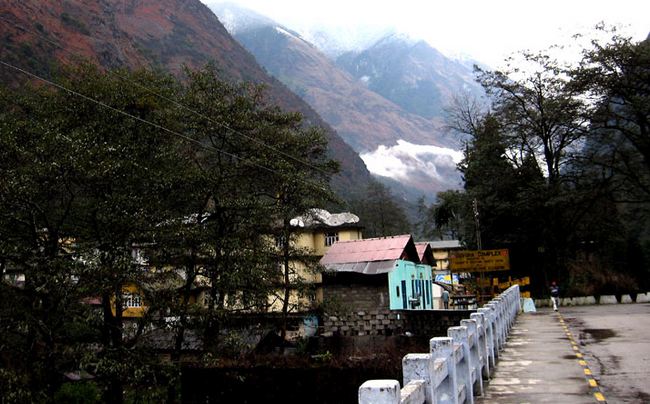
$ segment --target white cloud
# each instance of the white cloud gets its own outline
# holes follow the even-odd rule
[[[360,155],[370,172],[374,174],[399,180],[410,180],[414,175],[425,176],[438,181],[445,179],[446,175],[441,173],[455,170],[456,165],[462,160],[463,155],[460,151],[436,146],[413,144],[400,139],[395,146],[387,147],[382,145],[372,152],[364,153]]]

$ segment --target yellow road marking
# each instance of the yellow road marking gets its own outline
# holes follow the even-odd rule
[[[574,351],[576,356],[579,360],[579,364],[583,367],[584,374],[587,376],[592,376],[592,372],[588,367],[588,365],[586,361],[582,359],[583,355],[579,352],[579,348],[574,339],[567,325],[565,324],[561,314],[558,313],[559,317],[559,322],[561,323]],[[595,399],[599,402],[606,402],[604,395],[600,392],[595,392],[594,395]],[[598,388],[598,385],[595,379],[588,377],[587,381],[590,387],[594,388]]]

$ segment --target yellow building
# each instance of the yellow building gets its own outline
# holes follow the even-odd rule
[[[359,217],[349,212],[337,213],[333,214],[323,209],[313,209],[306,215],[292,219],[290,223],[294,228],[296,236],[294,240],[294,247],[303,250],[316,264],[333,244],[339,241],[348,241],[362,239],[362,227],[359,223]],[[322,285],[322,276],[320,272],[308,270],[304,262],[293,260],[289,263],[292,282],[299,281],[309,289],[312,293],[305,295],[296,290],[292,291],[289,301],[290,311],[297,312],[311,309],[323,301]],[[269,311],[277,312],[282,310],[283,293],[279,291],[269,297]]]
[[[332,214],[325,210],[319,209],[312,209],[308,214],[290,220],[295,236],[292,240],[292,247],[303,251],[310,261],[317,264],[321,257],[328,251],[329,247],[338,241],[346,241],[362,239],[362,227],[359,223],[359,217],[353,214],[345,212]],[[302,284],[309,293],[304,293],[297,287],[290,291],[289,312],[301,312],[313,309],[323,300],[322,287],[322,276],[320,272],[309,269],[303,260],[292,260],[290,264],[290,284],[295,285]],[[141,288],[134,284],[128,284],[123,287],[122,302],[122,317],[127,318],[135,318],[143,316],[147,309],[147,303]],[[200,276],[195,283],[190,302],[192,304],[206,304],[209,287],[209,282],[206,277]],[[268,312],[280,312],[283,306],[284,290],[279,289],[268,297]],[[144,270],[150,269],[143,251],[135,245],[132,253],[134,262],[142,266]],[[226,297],[228,307],[235,309],[240,309],[238,296]],[[115,315],[115,302],[112,298],[112,310]]]

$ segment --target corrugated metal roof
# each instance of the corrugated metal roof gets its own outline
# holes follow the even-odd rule
[[[428,242],[417,242],[419,243],[415,243],[416,247],[420,260],[422,260],[427,249],[427,247],[430,247]]]
[[[435,261],[431,247],[429,242],[419,242],[415,244],[421,264],[424,263],[431,265],[435,265]]]
[[[388,261],[361,262],[330,264],[325,265],[329,271],[340,272],[354,272],[369,275],[387,273],[394,269],[397,264],[397,260],[386,260]]]
[[[339,242],[333,244],[320,261],[321,264],[329,268],[330,264],[358,263],[384,261],[395,261],[403,257],[408,245],[412,240],[410,235],[401,235],[391,237],[367,239]]]
[[[442,240],[440,241],[432,241],[428,242],[430,245],[432,249],[444,249],[461,248],[461,245],[459,240]]]

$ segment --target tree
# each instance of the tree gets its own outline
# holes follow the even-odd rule
[[[564,273],[563,269],[572,254],[569,248],[572,232],[573,209],[580,205],[579,195],[575,193],[571,169],[588,128],[585,102],[571,85],[566,69],[544,53],[536,54],[522,53],[523,60],[528,67],[524,73],[516,69],[493,72],[477,70],[478,79],[492,99],[492,114],[499,123],[510,161],[519,169],[530,167],[524,171],[531,174],[538,161],[542,163],[546,183],[532,182],[538,187],[532,192],[525,192],[529,196],[537,198],[535,216],[544,218],[545,222],[540,230],[539,249],[545,251],[547,271],[549,267],[558,273]]]
[[[477,123],[465,150],[465,157],[458,166],[464,177],[468,203],[472,202],[476,211],[472,213],[480,215],[480,234],[483,248],[512,248],[524,241],[526,235],[537,233],[533,229],[539,228],[529,219],[534,216],[533,211],[540,206],[528,191],[544,184],[542,175],[533,157],[523,159],[516,166],[508,155],[507,140],[498,121],[491,114],[487,114]],[[528,226],[529,232],[521,232],[524,223]],[[478,244],[477,237],[472,237],[473,245]]]
[[[280,288],[283,318],[282,334],[286,333],[286,317],[290,309],[290,293],[301,281],[287,262],[296,262],[299,255],[304,262],[304,252],[294,251],[290,242],[296,230],[290,224],[291,219],[334,198],[328,184],[338,165],[326,157],[326,145],[322,130],[305,127],[299,114],[282,112],[277,108],[265,103],[263,88],[249,85],[233,85],[219,81],[217,72],[210,67],[202,72],[189,72],[190,84],[185,94],[184,103],[200,114],[184,118],[186,125],[196,139],[207,143],[220,153],[203,154],[196,162],[201,178],[200,185],[206,205],[204,209],[208,239],[199,247],[198,255],[205,258],[198,273],[208,277],[210,286],[210,302],[206,314],[205,340],[213,351],[218,349],[219,330],[230,313],[266,310],[268,297]],[[270,240],[283,239],[281,256]]]
[[[560,182],[563,168],[568,164],[579,140],[583,138],[586,128],[585,104],[569,84],[569,80],[563,68],[546,54],[533,54],[523,53],[523,61],[531,67],[531,71],[524,73],[522,78],[516,79],[520,74],[518,69],[490,72],[477,68],[477,79],[491,97],[493,114],[499,121],[512,153],[512,158],[515,163],[520,163],[529,156],[535,156],[545,163],[545,172],[549,185],[554,186]]]
[[[620,218],[615,234],[622,236],[606,253],[613,265],[620,268],[636,268],[633,278],[637,278],[640,285],[647,284],[650,237],[648,230],[648,204],[650,196],[650,95],[648,88],[650,77],[650,41],[635,42],[617,33],[615,29],[599,25],[596,30],[611,35],[607,41],[591,40],[591,46],[583,51],[583,60],[570,72],[575,91],[579,91],[585,99],[589,100],[590,133],[581,163],[586,173],[597,178],[610,190],[610,202],[615,204],[614,212]],[[635,264],[625,264],[627,259]]]
[[[169,385],[168,400],[176,400],[175,378],[188,329],[203,336],[205,348],[219,354],[220,331],[234,313],[265,309],[269,292],[277,286],[277,258],[262,247],[279,221],[331,197],[327,182],[336,165],[325,157],[326,146],[319,130],[303,128],[299,115],[286,113],[264,104],[260,87],[223,83],[213,68],[188,73],[187,81],[179,84],[169,76],[148,71],[103,73],[87,65],[57,75],[58,88],[28,83],[17,89],[1,88],[0,157],[0,266],[10,283],[0,281],[2,327],[9,327],[1,334],[2,392],[31,401],[45,401],[61,386],[63,372],[88,370],[103,387],[105,401],[122,403],[125,392],[142,385]],[[154,334],[172,326],[174,354],[171,366],[163,365],[152,352]],[[124,318],[125,291],[135,289],[149,308],[133,322]],[[191,304],[190,293],[200,278],[208,280],[209,298],[207,306]],[[85,302],[98,297],[102,309],[97,313]],[[160,400],[165,394],[154,389],[151,399]]]
[[[28,371],[31,391],[51,396],[60,384],[63,372],[78,371],[82,362],[90,363],[89,370],[108,386],[105,398],[112,402],[122,402],[123,382],[145,382],[150,375],[148,358],[135,348],[146,324],[144,317],[134,333],[125,333],[122,315],[122,294],[124,285],[151,282],[132,258],[133,243],[155,239],[157,230],[153,224],[179,212],[170,189],[183,189],[175,180],[174,171],[183,161],[176,155],[178,139],[161,133],[150,125],[142,125],[138,118],[163,126],[173,125],[160,110],[159,100],[140,88],[119,78],[125,75],[132,81],[169,95],[175,91],[175,84],[166,76],[145,72],[130,74],[122,71],[118,76],[105,75],[90,67],[82,67],[56,78],[61,85],[83,94],[91,94],[97,103],[67,91],[27,83],[18,91],[4,89],[2,99],[4,115],[1,136],[3,155],[1,198],[4,211],[1,231],[3,235],[2,258],[6,269],[24,275],[25,286],[12,291],[24,297],[24,305],[15,308],[31,320],[16,328],[32,346],[44,343],[44,350],[33,350]],[[101,298],[102,314],[98,319],[90,316],[89,307],[81,301],[96,296]],[[90,342],[99,342],[100,349],[87,349]],[[85,352],[84,359],[78,354],[70,357],[69,352]],[[78,325],[91,317],[88,324]],[[16,311],[9,316],[16,320]]]
[[[648,89],[650,78],[650,41],[634,42],[629,38],[618,35],[615,30],[599,26],[598,29],[612,34],[611,40],[605,43],[593,40],[590,48],[583,51],[583,58],[580,64],[571,71],[572,83],[576,91],[580,91],[590,102],[589,114],[591,126],[590,161],[615,174],[622,191],[619,197],[631,201],[648,202],[650,193],[650,93]]]
[[[466,244],[470,241],[472,232],[468,229],[471,224],[469,220],[470,215],[469,213],[471,202],[466,193],[461,191],[453,190],[441,192],[437,194],[437,201],[430,206],[427,216],[434,225],[435,233],[430,233],[430,235],[439,237],[441,239],[458,239]]]
[[[365,194],[362,199],[356,200],[351,202],[351,209],[360,217],[361,222],[364,226],[364,234],[366,238],[379,237],[383,237],[408,233],[410,229],[410,224],[405,213],[387,187],[378,182],[374,181],[368,184]]]
[[[283,160],[281,166],[274,166],[276,170],[280,170],[286,174],[280,177],[274,187],[275,199],[273,216],[281,225],[271,231],[279,242],[279,261],[283,272],[280,284],[282,294],[278,296],[282,304],[281,341],[286,339],[288,313],[291,311],[305,309],[300,307],[300,298],[305,292],[305,277],[319,272],[318,260],[311,252],[299,247],[297,237],[300,227],[291,221],[297,217],[309,215],[314,207],[322,206],[336,200],[328,185],[330,177],[337,171],[337,164],[326,158],[326,142],[322,132],[316,130],[300,131],[297,127],[284,136],[280,146],[284,150],[290,150],[298,155],[305,156],[308,164]],[[299,298],[292,303],[292,294],[297,292]]]

